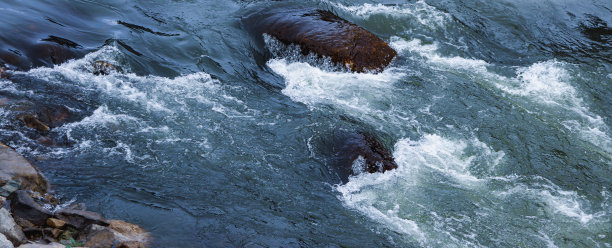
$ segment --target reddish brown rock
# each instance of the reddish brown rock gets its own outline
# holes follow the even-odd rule
[[[344,65],[356,72],[362,72],[371,71],[380,72],[388,65],[397,54],[387,43],[372,33],[360,27],[341,18],[329,11],[313,9],[307,10],[274,10],[262,15],[257,22],[258,31],[272,36],[286,44],[296,44],[300,46],[304,55],[312,52],[320,56],[327,56],[331,58],[332,62]]]
[[[0,65],[0,78],[4,78],[6,77],[4,68]]]

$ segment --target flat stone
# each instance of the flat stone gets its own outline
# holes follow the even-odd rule
[[[65,221],[68,224],[78,229],[83,229],[90,225],[95,224],[103,226],[108,226],[109,224],[103,217],[101,214],[89,211],[78,210],[72,209],[63,209],[55,213],[55,218]]]
[[[47,191],[48,186],[47,182],[39,172],[23,157],[11,148],[1,143],[0,144],[0,186],[4,186],[11,181],[19,181],[18,189],[26,189],[43,193]]]
[[[9,240],[15,245],[19,245],[24,243],[27,241],[25,236],[23,232],[19,226],[15,222],[9,212],[9,211],[4,208],[0,208],[0,232]]]
[[[0,248],[14,248],[14,246],[11,241],[8,240],[4,235],[0,233]]]
[[[43,226],[48,218],[53,217],[50,211],[43,208],[37,203],[32,198],[25,190],[19,190],[12,193],[8,198],[11,202],[10,204],[12,213],[15,218],[21,218],[30,222],[35,225],[39,226]]]
[[[150,233],[145,230],[137,225],[120,220],[110,220],[110,229],[114,232],[116,240],[119,242],[137,241],[146,244],[150,241],[151,237]]]
[[[65,221],[54,218],[48,218],[46,222],[48,226],[55,228],[61,228],[65,226],[66,224],[66,222]]]

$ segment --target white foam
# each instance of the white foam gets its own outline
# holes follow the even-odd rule
[[[464,140],[447,139],[435,134],[429,134],[416,141],[408,139],[403,139],[397,142],[393,154],[394,158],[398,165],[398,169],[381,173],[370,174],[364,173],[351,177],[348,183],[335,187],[340,193],[339,197],[347,207],[358,211],[373,220],[382,224],[394,231],[403,233],[408,235],[421,244],[427,246],[438,244],[437,234],[431,233],[431,227],[420,227],[414,220],[409,217],[411,213],[402,208],[411,201],[406,194],[420,185],[419,180],[433,173],[437,173],[458,183],[462,187],[470,188],[479,187],[482,180],[471,174],[470,170],[482,166],[492,168],[496,166],[504,155],[504,152],[495,152],[483,143],[476,139]],[[468,235],[463,239],[456,238],[448,231],[446,236],[457,244],[476,244],[473,235]],[[435,233],[449,227],[440,221],[438,229]],[[434,218],[436,212],[429,212]]]
[[[242,104],[239,100],[224,93],[219,82],[206,73],[198,72],[174,78],[169,78],[154,76],[140,76],[129,72],[129,67],[123,68],[126,73],[112,72],[108,75],[93,75],[93,62],[101,60],[114,64],[122,65],[123,57],[118,48],[111,46],[106,46],[98,51],[88,54],[84,58],[70,61],[52,68],[36,68],[24,74],[51,82],[59,81],[63,83],[72,82],[78,83],[86,89],[101,91],[108,97],[117,99],[146,107],[146,111],[160,111],[170,113],[177,110],[175,104],[180,104],[186,108],[190,105],[186,102],[193,100],[206,105],[211,105],[220,100]],[[212,96],[219,99],[211,100]]]
[[[442,56],[438,53],[439,48],[437,43],[425,44],[420,39],[407,40],[397,37],[392,37],[390,45],[400,53],[409,52],[421,56],[426,62],[441,70],[465,72],[466,77],[475,78],[479,81],[483,81],[498,88],[512,96],[526,100],[521,103],[529,112],[538,114],[544,111],[566,128],[576,134],[584,141],[592,143],[609,154],[612,153],[612,139],[609,134],[610,130],[601,116],[591,112],[586,105],[577,90],[572,85],[570,81],[574,80],[566,68],[567,64],[554,60],[539,62],[529,66],[516,69],[517,77],[513,78],[499,75],[490,71],[488,67],[495,66],[483,60],[467,58],[456,56]],[[534,105],[547,106],[547,109],[537,108],[539,112],[533,112]]]
[[[390,40],[390,46],[399,52],[397,53],[410,52],[415,53],[425,58],[428,63],[434,64],[440,68],[444,69],[457,70],[457,69],[473,71],[488,76],[488,77],[501,78],[495,74],[489,73],[487,67],[491,65],[484,60],[465,58],[457,56],[448,57],[439,55],[437,51],[439,47],[437,43],[425,44],[420,39],[414,39],[409,41],[393,35]]]
[[[374,15],[384,15],[396,18],[413,18],[423,25],[431,27],[436,26],[440,27],[445,25],[451,19],[450,15],[439,10],[434,7],[429,5],[424,0],[420,0],[413,3],[407,4],[395,5],[371,4],[367,3],[357,6],[348,6],[338,3],[329,3],[340,9],[340,10],[348,12],[358,17],[366,19]]]
[[[599,213],[595,214],[585,212],[582,202],[588,202],[576,193],[577,192],[564,190],[548,180],[541,177],[537,177],[533,180],[541,182],[527,184],[519,182],[513,187],[507,190],[496,193],[501,197],[506,197],[510,195],[515,195],[526,196],[533,200],[545,203],[544,205],[547,211],[553,214],[563,215],[574,219],[578,221],[582,224],[587,224],[595,217],[606,213]]]
[[[578,92],[570,83],[573,79],[566,68],[567,64],[554,60],[539,62],[527,67],[517,69],[517,78],[508,85],[498,84],[501,89],[510,94],[527,98],[537,103],[563,110],[561,118],[561,124],[570,130],[578,134],[583,140],[593,143],[608,153],[612,153],[612,139],[609,135],[609,129],[601,116],[593,113],[589,110]]]
[[[292,62],[285,59],[272,59],[266,63],[274,72],[282,76],[285,80],[286,85],[282,92],[294,101],[304,103],[312,109],[325,105],[333,107],[371,123],[394,116],[387,113],[389,109],[383,105],[393,101],[393,84],[401,79],[406,74],[395,68],[388,68],[379,74],[343,72],[326,71],[304,62]]]

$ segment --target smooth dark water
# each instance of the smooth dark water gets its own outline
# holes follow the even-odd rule
[[[71,41],[78,58],[53,67],[48,60],[33,61],[33,70],[13,71],[10,80],[0,79],[0,97],[64,106],[71,111],[70,122],[52,129],[47,136],[57,141],[57,146],[43,146],[37,140],[40,134],[15,120],[16,110],[0,104],[0,139],[33,161],[49,177],[63,201],[76,200],[110,218],[124,219],[141,225],[155,234],[154,247],[580,247],[610,247],[612,243],[612,123],[612,40],[611,36],[612,4],[608,1],[330,1],[1,1],[0,48],[4,51],[31,57],[41,40],[56,36]],[[328,9],[382,37],[400,54],[385,72],[374,75],[332,71],[327,63],[296,55],[297,51],[251,33],[245,18],[266,7],[316,7]],[[371,131],[389,148],[400,168],[387,174],[360,174],[342,186],[325,156],[326,140],[337,129]],[[92,75],[92,61],[105,60],[121,66],[125,72],[99,76]]]

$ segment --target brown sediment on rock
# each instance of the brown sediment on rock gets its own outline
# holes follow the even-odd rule
[[[117,220],[107,220],[99,213],[84,210],[82,204],[59,208],[60,202],[51,194],[45,193],[40,188],[32,187],[27,185],[35,185],[42,177],[30,163],[9,147],[0,143],[0,185],[4,193],[9,193],[8,197],[10,214],[0,207],[0,244],[6,243],[7,239],[16,247],[63,247],[67,246],[106,247],[145,247],[152,239],[151,234],[139,226],[128,222]],[[20,181],[18,186],[5,187],[9,182]],[[4,204],[5,198],[0,195],[0,203]],[[44,186],[45,192],[47,188],[46,180]],[[55,211],[48,210],[61,208]],[[32,173],[39,176],[31,176]]]
[[[295,44],[300,46],[303,54],[314,53],[320,56],[326,56],[331,58],[332,62],[347,66],[351,70],[357,72],[364,72],[369,71],[380,72],[388,65],[397,54],[387,43],[372,33],[359,26],[339,17],[330,11],[317,9],[303,10],[289,9],[291,10],[270,11],[259,18],[256,25],[260,33],[265,33],[272,36],[285,44]]]

